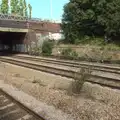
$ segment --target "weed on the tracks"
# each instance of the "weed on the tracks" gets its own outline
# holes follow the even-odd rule
[[[92,71],[91,72],[91,67],[87,67],[89,68],[80,68],[79,71],[75,72],[74,77],[74,79],[71,86],[70,85],[70,90],[72,93],[79,94],[80,93],[83,86],[87,79],[89,78]]]

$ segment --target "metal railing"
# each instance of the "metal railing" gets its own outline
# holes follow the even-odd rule
[[[18,15],[4,14],[0,14],[0,20],[9,20],[18,21],[22,21],[35,22],[42,22],[42,20],[38,18],[33,18],[23,17]]]

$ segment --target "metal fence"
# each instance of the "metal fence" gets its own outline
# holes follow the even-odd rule
[[[18,21],[22,21],[35,22],[41,22],[42,20],[38,18],[30,18],[17,15],[5,14],[0,14],[0,20],[11,20]]]

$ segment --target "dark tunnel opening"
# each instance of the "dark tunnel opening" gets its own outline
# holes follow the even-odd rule
[[[14,54],[18,53],[16,54],[21,53],[25,53],[27,48],[25,47],[27,47],[26,40],[26,34],[28,33],[18,32],[0,32],[0,55],[5,55]]]

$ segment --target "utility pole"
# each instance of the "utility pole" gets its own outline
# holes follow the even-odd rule
[[[50,0],[50,13],[51,21],[53,16],[51,15],[53,15],[52,4],[52,0]]]

